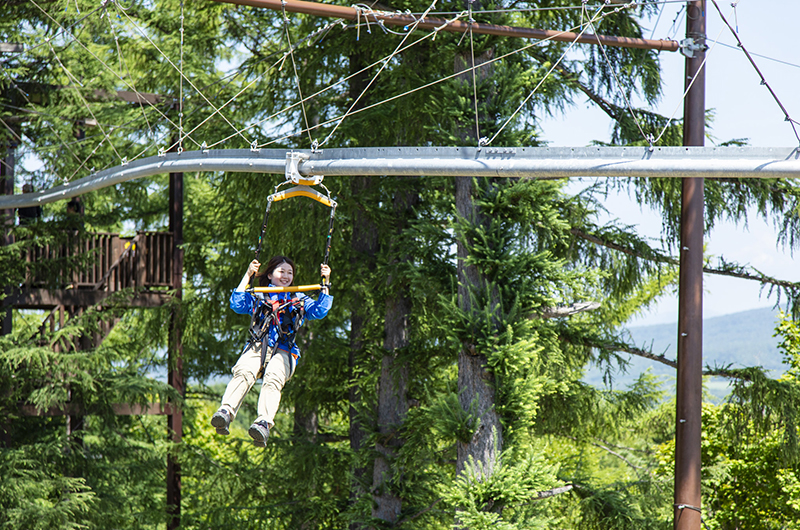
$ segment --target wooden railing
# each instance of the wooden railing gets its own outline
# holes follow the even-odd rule
[[[130,287],[143,289],[170,287],[172,266],[172,234],[168,232],[139,232],[134,238],[124,238],[112,233],[89,233],[71,238],[64,244],[36,246],[27,250],[23,259],[28,263],[40,263],[45,260],[63,264],[55,268],[49,267],[46,274],[31,267],[27,276],[25,288],[65,288],[114,292]]]

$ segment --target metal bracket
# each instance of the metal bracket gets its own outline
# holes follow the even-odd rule
[[[303,153],[291,151],[291,152],[286,153],[286,162],[285,175],[286,179],[296,184],[305,185],[316,185],[322,182],[324,176],[320,175],[303,177],[299,172],[299,165],[304,161],[309,159],[309,156]]]
[[[687,38],[680,41],[680,52],[685,56],[689,58],[695,58],[695,52],[706,52],[709,48],[705,43],[699,44],[692,38]]]

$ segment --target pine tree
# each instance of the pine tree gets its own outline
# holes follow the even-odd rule
[[[669,524],[669,474],[655,469],[669,457],[672,421],[658,383],[645,374],[630,389],[595,389],[581,381],[587,365],[624,366],[626,352],[659,357],[625,341],[619,326],[658,296],[674,279],[677,189],[667,180],[621,182],[664,213],[666,250],[658,249],[626,227],[596,224],[604,187],[571,197],[560,182],[534,180],[352,177],[324,181],[340,203],[332,257],[335,304],[330,316],[301,332],[302,362],[286,389],[269,448],[260,452],[248,445],[242,418],[227,439],[214,436],[207,423],[222,390],[200,383],[230,372],[249,323],[226,309],[229,294],[254,252],[267,196],[284,177],[199,172],[186,176],[184,343],[186,370],[192,380],[184,404],[186,436],[180,449],[167,443],[163,421],[149,417],[116,417],[106,404],[173,399],[167,387],[145,376],[164,367],[166,310],[117,310],[123,320],[100,348],[60,355],[48,347],[94,326],[91,313],[40,343],[27,330],[33,317],[17,312],[17,334],[2,339],[4,416],[13,419],[0,465],[12,481],[0,488],[3,525],[116,527],[164,525],[164,456],[178,450],[184,481],[182,525],[187,528],[226,526],[262,528],[464,527],[663,528]],[[440,33],[383,61],[403,38],[374,25],[344,30],[317,18],[228,5],[170,2],[97,5],[69,0],[42,4],[24,4],[4,5],[0,20],[4,41],[37,41],[27,54],[4,60],[3,114],[43,161],[48,171],[26,176],[44,186],[168,147],[182,125],[184,149],[200,149],[199,142],[241,148],[267,143],[281,149],[336,146],[475,145],[497,133],[496,145],[535,145],[547,133],[536,129],[536,117],[586,95],[619,123],[609,145],[643,142],[613,78],[651,102],[659,93],[658,58],[650,51],[610,50],[610,63],[594,48],[545,75],[568,45],[551,42],[493,62],[520,44],[495,37]],[[767,463],[791,453],[793,409],[766,398],[787,388],[749,371],[729,372],[741,384],[726,421],[743,421],[766,404],[779,420],[768,425],[749,423],[739,434],[768,432],[764,444],[751,438],[742,447],[742,469],[758,469],[751,454]],[[86,195],[88,230],[153,229],[166,227],[166,177],[155,177]],[[323,246],[328,212],[300,199],[275,206],[262,254],[289,254],[298,262],[298,278],[313,279]],[[781,219],[783,241],[794,244],[796,188],[784,181],[708,183],[708,224],[756,204],[760,214]],[[64,406],[67,387],[91,410],[81,443],[65,437],[62,418],[20,418],[18,402]],[[476,21],[550,28],[575,27],[586,14],[576,10],[519,11],[509,15],[472,3]],[[602,19],[601,32],[640,37],[641,23],[629,9]],[[22,238],[2,249],[4,284],[19,283],[23,272],[13,256],[38,240]],[[717,272],[752,276],[795,300],[797,287],[726,262]],[[161,97],[153,107],[131,104],[107,96],[132,87]],[[721,527],[735,519],[723,478],[712,504]],[[665,118],[634,108],[647,134],[664,127]],[[780,473],[786,503],[797,502],[790,466]],[[376,107],[371,104],[456,73],[456,77]],[[29,230],[41,242],[59,237],[55,226]],[[171,62],[178,66],[181,21],[184,26],[183,83]],[[105,134],[87,126],[87,104],[104,127]],[[539,81],[541,86],[502,131],[501,127]],[[302,99],[352,74],[345,84],[297,104]],[[48,223],[62,215],[62,203],[45,208]],[[663,145],[680,143],[673,126],[659,141]],[[429,5],[401,2],[391,9],[419,11]],[[82,132],[103,142],[64,140]],[[10,108],[36,110],[21,122]],[[256,405],[252,395],[241,416],[252,416]],[[235,64],[233,75],[220,80],[224,64]],[[736,438],[719,428],[720,446]],[[275,138],[275,124],[294,134]],[[466,366],[479,375],[467,386]],[[351,109],[350,117],[319,126]],[[289,104],[293,111],[270,118]]]

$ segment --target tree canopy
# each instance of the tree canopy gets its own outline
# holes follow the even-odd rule
[[[255,393],[249,396],[228,437],[217,437],[209,423],[246,335],[249,320],[228,310],[228,298],[254,253],[267,197],[284,176],[200,171],[185,175],[183,298],[180,302],[186,393],[178,396],[165,382],[170,305],[146,309],[126,307],[126,291],[52,329],[42,326],[42,312],[13,310],[13,333],[0,336],[0,408],[4,418],[0,523],[5,528],[154,528],[166,525],[165,459],[176,454],[182,469],[181,528],[578,528],[619,529],[668,528],[671,524],[675,409],[668,383],[645,373],[626,389],[613,386],[613,371],[633,355],[673,363],[626,340],[625,323],[676,284],[680,190],[673,179],[630,179],[592,186],[576,195],[565,180],[419,177],[330,178],[323,181],[339,204],[331,258],[334,304],[329,316],[304,328],[298,340],[303,354],[295,376],[287,385],[267,449],[249,446],[245,429],[255,414]],[[615,120],[614,132],[599,145],[645,145],[650,134],[662,145],[680,145],[681,123],[626,104],[634,93],[649,103],[661,92],[659,57],[655,51],[586,47],[577,52],[560,42],[521,43],[510,38],[343,22],[213,2],[152,1],[18,0],[0,6],[2,41],[25,43],[25,53],[3,56],[0,96],[3,138],[17,156],[16,179],[41,189],[169,149],[479,145],[483,137],[500,146],[547,145],[539,119],[587,96]],[[796,521],[800,491],[797,472],[798,332],[790,314],[776,324],[788,368],[776,379],[757,369],[708,368],[735,382],[729,401],[704,408],[704,520],[710,528],[787,528]],[[42,221],[10,229],[8,243],[0,248],[0,285],[19,286],[33,273],[58,281],[54,271],[80,269],[88,257],[22,264],[20,252],[66,241],[71,233],[168,231],[168,179],[160,175],[85,194],[85,225],[77,227],[61,201],[45,206]],[[659,6],[651,1],[618,9],[553,0],[515,3],[398,2],[379,9],[491,23],[639,37]],[[727,218],[745,222],[748,206],[780,227],[780,241],[794,249],[798,232],[797,187],[791,181],[729,179],[706,183],[706,226]],[[327,233],[329,210],[301,198],[274,205],[261,256],[287,254],[297,262],[296,283],[314,283]],[[612,187],[625,187],[664,216],[663,240],[648,241],[632,227],[598,221],[604,195]],[[113,403],[148,404],[176,401],[185,414],[183,442],[174,444],[159,416],[115,416]],[[797,314],[797,285],[722,259],[705,270],[760,282]],[[86,411],[80,433],[66,436],[64,416],[25,416],[23,404],[44,410],[69,404]],[[115,324],[101,344],[91,348],[71,347],[113,316]],[[591,365],[607,372],[609,385],[594,388],[582,379]]]

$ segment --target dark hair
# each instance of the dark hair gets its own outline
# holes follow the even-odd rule
[[[270,259],[265,266],[263,266],[257,275],[259,278],[259,286],[267,286],[270,281],[268,277],[277,267],[284,263],[286,263],[292,267],[293,272],[296,272],[296,268],[292,259],[288,257],[279,255],[280,256],[275,256]]]

